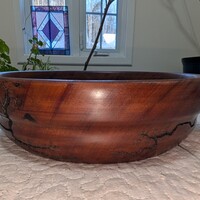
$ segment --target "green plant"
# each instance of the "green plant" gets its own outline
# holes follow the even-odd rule
[[[0,70],[1,72],[6,71],[18,71],[18,69],[12,66],[11,65],[11,60],[9,54],[10,51],[8,46],[4,40],[0,39]]]
[[[23,70],[51,70],[55,68],[50,66],[50,60],[48,56],[48,58],[46,62],[45,62],[41,59],[38,58],[38,56],[45,56],[40,53],[39,48],[43,46],[45,44],[41,41],[37,39],[39,38],[35,37],[31,38],[33,39],[29,39],[29,43],[32,45],[29,56],[27,59],[27,61],[23,64],[22,69]]]

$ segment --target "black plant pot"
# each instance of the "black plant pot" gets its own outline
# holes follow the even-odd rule
[[[196,56],[198,57],[190,57],[182,58],[183,70],[184,73],[187,73],[200,74],[200,56]]]

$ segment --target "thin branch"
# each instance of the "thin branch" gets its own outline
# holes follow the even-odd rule
[[[89,63],[94,52],[98,43],[99,38],[101,34],[105,20],[106,17],[110,6],[115,0],[109,0],[107,4],[106,5],[103,17],[100,25],[99,30],[98,32],[93,46],[88,57],[87,61],[85,62],[84,71],[86,71]]]

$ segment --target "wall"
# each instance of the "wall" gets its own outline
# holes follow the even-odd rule
[[[196,33],[200,33],[199,21],[197,24],[197,21],[200,17],[200,2],[197,0],[183,1],[185,0],[138,0],[136,7],[135,35],[134,48],[134,60],[133,64],[134,68],[138,70],[140,69],[150,71],[158,71],[181,72],[182,70],[181,62],[180,61],[182,57],[194,55],[198,55],[199,49],[198,44],[197,46],[198,41],[194,39],[194,35],[191,29],[192,29],[190,20],[187,14],[187,10],[191,16],[192,13],[191,19]],[[185,6],[185,1],[187,4],[187,9]],[[175,9],[173,12],[173,8]]]
[[[0,2],[0,38],[1,38],[6,41],[6,42],[10,48],[10,53],[13,64],[14,65],[16,65],[17,61],[17,53],[16,44],[15,27],[14,20],[13,5],[13,1],[11,0],[4,0]]]
[[[104,67],[93,67],[88,70],[132,70],[153,71],[182,72],[182,67],[180,61],[182,57],[198,55],[200,53],[198,44],[200,40],[200,24],[198,20],[200,17],[200,4],[198,0],[192,0],[188,1],[182,0],[137,0],[136,3],[135,31],[134,35],[133,54],[133,67],[120,67],[116,68],[112,67],[108,68]],[[15,20],[13,20],[15,16],[13,12],[13,0],[2,0],[0,8],[0,37],[6,41],[10,47],[13,65],[17,65],[17,50],[15,30]],[[60,69],[70,70],[71,68],[62,66]],[[191,15],[189,19],[187,12]],[[75,67],[75,69],[80,69],[79,67]],[[187,7],[183,4],[186,3]]]

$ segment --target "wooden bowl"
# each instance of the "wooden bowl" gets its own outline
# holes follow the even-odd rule
[[[2,73],[0,76],[0,122],[2,129],[7,135],[11,139],[18,145],[31,152],[54,159],[74,162],[95,163],[110,163],[127,162],[139,160],[158,155],[170,149],[178,144],[189,135],[195,126],[196,119],[200,109],[200,76],[189,74],[154,73],[146,72],[74,72],[52,71],[35,71],[33,72],[14,72]]]

